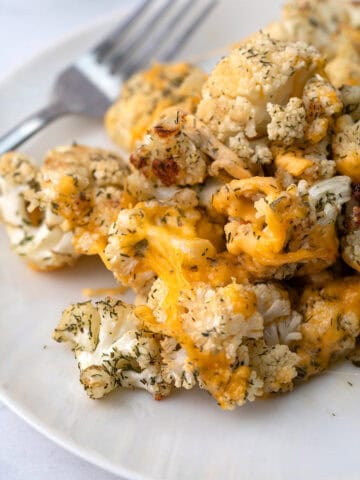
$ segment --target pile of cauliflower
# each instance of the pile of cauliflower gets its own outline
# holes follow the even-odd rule
[[[178,388],[207,390],[222,408],[229,409],[268,395],[292,390],[296,384],[326,370],[333,361],[353,355],[360,332],[360,167],[360,26],[357,22],[358,8],[332,0],[291,0],[284,8],[282,19],[241,43],[219,62],[209,76],[190,64],[157,64],[129,79],[105,119],[109,135],[129,156],[80,145],[59,147],[49,152],[40,168],[26,156],[12,151],[0,157],[0,217],[6,228],[12,249],[36,270],[49,270],[72,265],[80,255],[98,255],[120,284],[135,291],[134,305],[113,297],[71,305],[64,312],[53,336],[57,342],[68,342],[76,355],[81,381],[89,397],[97,399],[118,388],[142,388],[160,400]]]

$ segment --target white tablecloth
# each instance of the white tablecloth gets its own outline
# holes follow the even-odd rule
[[[119,6],[119,0],[0,0],[0,76],[5,74],[50,43],[54,42],[68,32],[94,20],[98,16],[110,12]],[[64,450],[35,431],[0,403],[0,480],[113,480],[118,477],[105,472],[76,457]]]

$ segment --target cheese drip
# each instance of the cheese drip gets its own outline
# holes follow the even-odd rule
[[[241,401],[245,395],[251,370],[246,366],[239,366],[234,372],[231,367],[231,362],[226,356],[224,352],[212,353],[201,351],[196,346],[190,336],[184,330],[181,319],[181,308],[178,304],[179,294],[190,287],[193,282],[204,281],[214,285],[221,285],[229,283],[233,279],[244,280],[244,273],[230,261],[228,254],[219,254],[209,240],[197,237],[196,225],[190,223],[183,219],[181,227],[172,225],[156,225],[156,218],[159,218],[159,206],[154,210],[142,205],[144,216],[141,237],[146,238],[147,246],[143,260],[167,286],[167,293],[160,308],[166,313],[166,319],[164,323],[159,322],[154,316],[150,308],[146,306],[138,306],[135,310],[138,317],[142,319],[147,327],[153,331],[173,337],[187,352],[189,365],[192,365],[202,384],[214,397],[222,408],[231,408],[230,399]],[[251,315],[254,307],[254,298],[247,298],[236,302],[236,308],[241,309],[246,316]],[[166,214],[176,214],[175,209],[166,208]]]

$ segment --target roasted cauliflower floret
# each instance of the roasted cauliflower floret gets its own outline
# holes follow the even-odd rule
[[[270,118],[266,107],[269,102],[278,105],[285,105],[291,97],[301,97],[305,82],[322,66],[322,57],[314,48],[301,43],[289,43],[275,40],[263,33],[259,33],[233,51],[219,62],[204,85],[203,90],[203,96],[198,108],[197,114],[202,121],[210,127],[220,141],[228,144],[232,138],[241,133],[249,139],[257,138],[265,135]]]
[[[335,176],[335,177],[325,180],[320,181],[308,188],[305,181],[299,182],[298,189],[301,195],[306,196],[311,210],[316,213],[316,217],[319,224],[334,224],[342,209],[342,206],[350,200],[351,196],[351,179],[346,176]]]
[[[273,346],[280,344],[288,345],[301,338],[301,334],[299,328],[302,321],[302,317],[297,311],[293,310],[290,300],[288,292],[279,286],[271,283],[265,284],[257,284],[253,286],[257,299],[257,309],[263,318],[264,326],[264,330],[263,335],[266,345]]]
[[[15,152],[10,152],[0,157],[0,220],[5,226],[8,234],[12,249],[29,264],[37,270],[51,270],[60,268],[74,263],[78,256],[74,249],[72,242],[73,236],[63,225],[64,219],[53,210],[49,201],[43,202],[34,208],[29,199],[36,195],[39,188],[39,172],[29,158]]]
[[[262,395],[272,393],[285,392],[293,389],[293,381],[297,376],[298,373],[296,368],[299,361],[299,357],[295,353],[291,351],[287,345],[282,345],[278,344],[271,346],[266,345],[265,341],[248,341],[247,345],[249,358],[249,363],[251,367],[256,373],[256,378],[262,379]]]
[[[319,142],[325,138],[333,121],[333,117],[341,112],[343,108],[343,104],[340,96],[340,92],[323,77],[319,75],[315,75],[305,85],[303,93],[303,100],[306,112],[307,127],[305,136],[307,140],[314,144]]]
[[[290,98],[287,104],[283,106],[277,104],[269,103],[267,105],[267,110],[270,116],[271,120],[267,127],[267,131],[269,140],[285,145],[291,145],[295,140],[303,138],[306,125],[306,113],[302,100],[298,98]]]
[[[234,255],[239,255],[243,262],[244,266],[253,276],[263,278],[274,275],[279,278],[295,275],[300,275],[317,272],[334,263],[337,256],[338,242],[334,224],[321,224],[317,221],[316,212],[311,209],[305,198],[300,196],[298,189],[293,185],[284,191],[274,178],[268,177],[254,177],[250,179],[235,180],[224,186],[213,196],[213,204],[215,209],[229,217],[229,222],[225,226],[225,232],[228,251]]]
[[[190,185],[203,182],[207,174],[207,167],[208,159],[207,155],[197,148],[196,146],[186,134],[185,123],[186,114],[181,111],[177,110],[163,117],[153,126],[145,137],[144,142],[131,155],[130,160],[133,165],[144,173],[146,177],[157,181],[161,184],[168,186],[175,184],[178,185]]]
[[[250,139],[247,138],[244,132],[240,131],[239,133],[229,139],[229,147],[242,161],[249,168],[252,173],[257,173],[262,172],[263,166],[271,163],[273,159],[272,153],[269,147],[268,138]],[[235,177],[239,177],[228,168],[227,169],[228,173]]]
[[[130,286],[137,292],[146,291],[151,285],[156,276],[150,265],[144,262],[145,253],[148,247],[148,242],[143,222],[144,214],[141,208],[133,208],[135,209],[123,210],[120,212],[116,221],[110,228],[108,242],[104,252],[105,264],[109,270],[113,272],[116,279],[126,286]]]
[[[268,329],[273,323],[275,331],[282,331],[285,341],[290,343],[301,338],[298,329],[301,317],[291,310],[289,300],[284,291],[274,285],[253,286],[249,284],[242,284],[231,283],[224,287],[214,288],[204,282],[191,284],[180,291],[177,302],[170,305],[167,300],[171,286],[159,279],[154,283],[149,295],[147,304],[152,310],[157,323],[157,327],[162,333],[171,331],[176,340],[165,340],[167,349],[171,353],[165,355],[166,363],[163,375],[175,382],[175,386],[190,388],[198,381],[200,387],[210,392],[223,408],[231,409],[266,393],[292,389],[292,380],[297,373],[294,367],[298,359],[297,354],[291,353],[287,345],[267,344],[263,337],[263,325],[265,319]],[[270,304],[270,298],[276,302],[273,308]],[[293,324],[290,328],[290,317]]]
[[[177,109],[169,109],[151,129],[146,136],[143,144],[139,145],[130,157],[130,162],[148,178],[161,185],[190,185],[202,183],[208,174],[208,165],[212,162],[209,173],[213,175],[218,175],[222,169],[229,174],[240,178],[249,177],[250,173],[240,158],[230,149],[217,140],[209,128],[194,116]]]
[[[193,365],[189,359],[185,350],[173,337],[164,337],[161,341],[161,356],[162,360],[161,369],[162,375],[165,381],[170,384],[178,388],[192,389],[197,384],[196,373]]]
[[[197,373],[196,368],[183,347],[174,336],[164,336],[161,341],[162,371],[163,378],[169,383],[173,384],[177,388],[181,388],[190,389],[197,384]],[[171,302],[177,302],[178,293],[177,288],[175,295],[170,290],[164,280],[158,278],[154,282],[147,297],[146,305],[150,308],[155,320],[157,323],[157,329],[167,334],[174,333],[169,325],[169,321],[167,307],[172,309]]]
[[[353,21],[360,10],[358,4],[354,2],[331,0],[291,0],[284,5],[281,20],[268,26],[265,31],[275,38],[290,41],[302,41],[314,46],[325,55],[328,62],[325,70],[330,79],[331,83],[338,87],[344,84],[358,84],[360,79],[360,57],[358,49],[359,43],[359,28]]]
[[[161,184],[157,184],[148,178],[139,170],[134,170],[126,178],[120,206],[128,209],[134,207],[137,203],[151,200],[155,200],[175,206],[179,206],[183,208],[190,208],[198,206],[199,202],[198,196],[199,188],[190,188],[173,185],[171,186],[165,186]]]
[[[282,17],[279,21],[269,25],[265,31],[271,35],[282,40],[295,41],[301,41],[313,45],[326,54],[327,58],[332,58],[336,53],[336,39],[340,32],[343,25],[348,25],[350,22],[349,14],[346,2],[340,2],[336,0],[291,0],[284,5],[282,11]]]
[[[130,151],[134,148],[136,141],[141,140],[149,129],[158,119],[160,115],[166,108],[176,105],[180,108],[190,113],[194,112],[201,96],[201,88],[207,76],[197,67],[186,63],[176,64],[155,64],[147,70],[136,73],[124,84],[119,98],[108,111],[105,117],[105,126],[112,139],[123,148]]]
[[[336,172],[336,168],[335,161],[331,160],[328,152],[330,142],[328,137],[316,144],[306,143],[299,145],[293,145],[286,147],[273,145],[272,150],[274,156],[275,176],[285,188],[302,180],[306,180],[310,185],[320,180],[330,178],[334,176]]]
[[[129,194],[123,194],[130,171],[119,156],[105,150],[77,145],[55,148],[46,155],[43,165],[39,169],[31,166],[30,161],[15,153],[6,154],[2,159],[2,204],[12,203],[11,207],[3,208],[3,220],[11,229],[12,242],[16,247],[18,252],[37,268],[42,270],[52,269],[73,263],[79,254],[101,254],[106,242],[109,228],[116,218],[118,213]],[[18,206],[14,208],[13,197],[17,198]],[[10,180],[13,174],[18,178],[15,182]],[[10,195],[12,200],[7,201],[4,197]],[[19,218],[14,220],[15,211]],[[23,168],[26,163],[27,173]],[[18,175],[24,170],[24,175]]]
[[[204,352],[215,353],[223,351],[230,360],[236,360],[236,352],[242,341],[243,337],[252,338],[258,338],[262,336],[263,330],[263,320],[256,308],[257,297],[250,287],[237,284],[232,284],[214,289],[203,283],[199,283],[192,288],[181,293],[178,300],[180,307],[185,310],[181,315],[181,319],[184,330],[192,339],[197,348]]]
[[[304,321],[299,328],[303,338],[296,343],[295,350],[300,358],[298,367],[300,379],[305,379],[326,369],[331,362],[348,354],[355,348],[355,341],[360,332],[360,278],[356,276],[328,282],[321,286],[307,286],[299,301],[298,309],[303,315]]]
[[[124,187],[124,190],[121,203],[123,208],[130,208],[137,204],[138,202],[142,201],[146,201],[152,199],[156,197],[156,189],[154,183],[145,177],[142,172],[136,170],[133,171],[127,176]]]
[[[337,170],[343,175],[347,175],[356,183],[360,182],[360,120],[355,122],[350,115],[342,115],[337,121],[335,127],[335,134],[332,141],[332,148]]]
[[[286,186],[303,179],[313,183],[319,180],[332,177],[335,173],[335,162],[331,159],[330,152],[331,135],[335,117],[343,110],[343,104],[340,93],[326,79],[319,75],[315,75],[306,82],[303,92],[302,99],[291,99],[285,107],[277,106],[271,106],[269,113],[274,112],[272,121],[268,126],[269,137],[272,141],[271,149],[274,159],[276,177]],[[296,109],[292,109],[290,103],[297,101],[300,110],[297,115]]]
[[[105,246],[109,227],[116,218],[122,204],[123,192],[130,170],[119,156],[105,150],[77,145],[56,148],[48,153],[41,168],[39,177],[40,189],[31,199],[33,206],[50,203],[52,212],[59,215],[66,220],[66,225],[68,229],[74,232],[74,244],[76,251],[82,254],[93,254],[100,253]]]
[[[200,283],[182,292],[178,300],[180,307],[185,309],[185,313],[180,314],[184,329],[192,338],[196,346],[202,351],[215,353],[224,350],[229,359],[235,359],[237,350],[241,344],[244,337],[256,339],[264,337],[265,343],[270,346],[278,344],[289,344],[301,338],[299,327],[303,317],[292,309],[288,293],[279,286],[272,284],[241,285],[233,283],[226,286],[214,289],[204,283]]]
[[[98,302],[94,305],[90,302],[76,304],[72,305],[65,310],[57,328],[55,329],[53,337],[57,342],[69,342],[73,348],[80,372],[80,380],[89,396],[95,399],[102,397],[118,387],[129,388],[141,388],[150,392],[155,398],[160,399],[169,393],[170,385],[165,383],[162,377],[161,372],[160,340],[156,335],[145,329],[141,322],[134,313],[134,307],[117,300],[108,298]]]

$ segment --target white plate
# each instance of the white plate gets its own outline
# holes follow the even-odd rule
[[[0,232],[0,398],[33,426],[69,450],[98,465],[131,479],[196,479],[261,480],[302,479],[333,480],[359,478],[359,459],[357,439],[360,423],[358,404],[360,381],[358,371],[350,365],[341,365],[328,374],[296,389],[294,393],[266,401],[259,401],[232,412],[221,411],[206,393],[200,391],[180,392],[161,402],[155,402],[147,393],[120,391],[101,401],[89,400],[79,384],[77,366],[66,346],[55,344],[50,337],[62,310],[68,303],[81,300],[81,288],[113,285],[112,278],[96,259],[82,259],[75,268],[50,274],[37,273],[27,269],[21,261],[10,253],[5,233]],[[0,132],[4,131],[19,119],[47,102],[51,83],[55,73],[105,32],[114,21],[114,15],[111,19],[106,19],[68,38],[31,61],[0,83]],[[198,32],[182,54],[184,58],[236,40],[276,17],[278,2],[257,0],[226,0],[214,13],[207,24]],[[49,147],[74,141],[109,146],[100,122],[76,118],[68,118],[57,123],[26,145],[23,150],[40,158]]]

